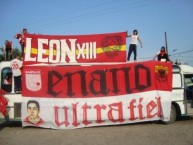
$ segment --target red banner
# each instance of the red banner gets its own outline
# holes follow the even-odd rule
[[[172,82],[172,67],[171,63],[160,62],[156,61],[149,61],[145,62],[107,64],[95,65],[75,66],[60,65],[56,66],[24,66],[23,71],[23,90],[22,94],[23,98],[22,103],[22,126],[34,126],[59,129],[69,129],[93,126],[108,125],[122,124],[155,120],[161,120],[168,121],[170,117]]]
[[[28,64],[47,63],[55,64],[62,63],[62,64],[69,63],[77,63],[100,62],[126,62],[126,32],[121,32],[119,33],[98,34],[92,35],[73,35],[75,36],[45,35],[25,34],[25,50],[24,57],[23,62],[24,60],[24,65]]]
[[[171,91],[171,85],[172,79],[171,70],[171,63],[163,63],[152,61],[148,61],[141,63],[124,63],[109,65],[101,65],[79,66],[25,66],[23,70],[23,96],[32,97],[38,95],[38,97],[55,98],[81,98],[111,96],[129,94],[148,91],[155,90],[160,90]]]

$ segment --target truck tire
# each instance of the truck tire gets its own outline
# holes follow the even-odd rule
[[[170,118],[170,120],[168,121],[164,121],[164,124],[168,125],[166,124],[171,124],[175,122],[177,117],[177,112],[175,107],[172,103],[171,107]]]

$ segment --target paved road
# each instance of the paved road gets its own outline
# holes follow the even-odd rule
[[[165,125],[155,122],[138,123],[134,124],[122,125],[111,126],[95,127],[86,128],[69,130],[58,130],[37,128],[33,128],[29,127],[23,128],[21,127],[21,123],[1,124],[0,129],[0,145],[193,145],[193,117],[186,117],[174,123],[175,124]]]

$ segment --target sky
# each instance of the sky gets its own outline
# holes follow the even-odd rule
[[[0,47],[3,47],[5,40],[10,40],[13,42],[14,46],[20,49],[20,46],[17,39],[13,38],[15,34],[20,33],[23,28],[27,28],[29,33],[53,35],[73,35],[96,34],[120,32],[128,31],[130,35],[134,29],[138,30],[140,38],[143,44],[143,49],[138,44],[137,53],[137,58],[139,61],[152,60],[155,55],[165,43],[165,33],[167,37],[168,52],[172,61],[175,62],[178,58],[183,63],[193,66],[193,36],[192,38],[193,30],[193,0],[67,0],[15,0],[0,0]],[[130,43],[130,38],[127,38],[127,49]],[[133,57],[132,53],[131,60]]]

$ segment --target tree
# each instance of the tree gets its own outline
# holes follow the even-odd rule
[[[16,47],[17,48],[14,48],[13,52],[13,56],[16,56],[14,55],[19,54],[21,57],[21,50]]]
[[[13,54],[11,55],[16,56],[14,55],[19,54],[21,58],[21,50],[16,47],[16,48],[13,49]],[[1,46],[0,51],[0,62],[3,61],[4,61],[4,59],[3,48]]]
[[[1,46],[0,50],[1,54],[0,52],[0,62],[4,60],[3,49]]]

